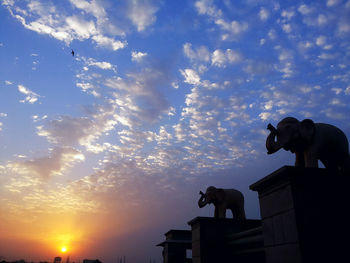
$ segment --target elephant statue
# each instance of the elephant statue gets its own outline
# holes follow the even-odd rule
[[[244,207],[244,198],[243,194],[239,191],[234,189],[225,189],[217,188],[213,186],[209,186],[204,194],[201,190],[200,193],[201,196],[198,202],[198,206],[201,208],[208,204],[213,203],[215,207],[214,218],[226,218],[226,210],[229,209],[232,211],[233,217],[239,220],[245,220],[246,218]]]
[[[349,146],[346,135],[338,128],[329,124],[319,123],[314,123],[311,119],[306,119],[300,122],[296,118],[290,117],[286,117],[277,124],[277,129],[270,124],[268,124],[267,129],[271,131],[267,138],[266,143],[267,153],[271,154],[276,152],[282,148],[295,154],[296,157],[295,166],[308,167],[318,167],[318,159],[322,162],[326,168],[342,170],[348,170],[350,165]]]

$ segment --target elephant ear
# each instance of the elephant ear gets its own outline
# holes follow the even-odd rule
[[[216,200],[220,203],[224,201],[225,199],[225,191],[223,189],[219,188],[220,189],[217,189],[215,194]]]
[[[299,127],[299,131],[303,140],[307,143],[309,143],[312,141],[315,131],[315,123],[310,119],[306,119],[302,121],[301,122]]]

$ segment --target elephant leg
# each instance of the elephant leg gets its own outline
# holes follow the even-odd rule
[[[237,211],[237,219],[241,220],[245,220],[246,218],[244,207],[242,206],[243,207],[239,207]]]
[[[218,218],[226,218],[226,208],[224,207],[220,207],[218,210]]]
[[[318,159],[316,158],[316,154],[311,151],[305,151],[304,153],[305,167],[313,167],[318,168]]]
[[[215,206],[214,214],[214,218],[219,218],[219,211],[218,207]]]
[[[295,152],[295,156],[296,158],[295,162],[295,166],[305,167],[304,154],[299,152]]]
[[[234,219],[241,220],[245,220],[246,218],[245,211],[243,207],[238,207],[234,209],[231,209],[233,216]]]

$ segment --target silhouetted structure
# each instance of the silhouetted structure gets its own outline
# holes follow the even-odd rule
[[[192,263],[199,263],[224,262],[256,262],[251,260],[264,259],[262,237],[256,241],[249,243],[246,245],[244,240],[250,235],[255,235],[259,234],[259,228],[261,228],[261,220],[242,220],[219,218],[198,217],[187,223],[191,226],[192,232]],[[236,235],[239,233],[243,233],[246,231],[252,231],[252,229],[258,232],[239,236]],[[252,261],[236,261],[241,258]]]
[[[280,121],[277,126],[277,130],[270,123],[267,128],[271,132],[266,141],[266,146],[269,155],[282,148],[295,154],[296,157],[295,166],[310,167],[318,167],[318,159],[322,162],[326,168],[337,169],[345,169],[350,170],[349,144],[345,135],[341,130],[334,126],[322,123],[314,123],[311,119],[306,119],[300,122],[296,119],[292,117],[287,117]]]
[[[171,230],[165,233],[166,240],[163,242],[157,245],[163,247],[163,263],[176,263],[181,262],[188,263],[192,262],[192,259],[188,259],[186,252],[187,250],[191,249],[192,245],[192,235],[191,231],[187,230]]]
[[[61,263],[62,259],[61,257],[55,257],[54,259],[54,263]]]
[[[295,166],[285,166],[250,186],[251,189],[259,193],[259,197],[262,221],[266,258],[268,263],[273,262],[342,262],[348,255],[344,238],[344,233],[349,233],[349,223],[346,209],[349,199],[345,182],[348,175],[343,172],[328,169],[293,167]]]
[[[243,194],[239,191],[235,189],[226,189],[218,188],[211,186],[207,188],[205,195],[201,190],[200,193],[201,197],[198,201],[198,206],[201,208],[208,204],[213,203],[215,207],[214,218],[226,218],[226,210],[230,209],[235,219],[244,220],[246,219],[245,211],[244,206],[244,198]]]
[[[103,263],[101,261],[97,259],[93,260],[88,259],[84,259],[83,262],[84,263]]]
[[[191,231],[187,231],[188,236],[191,232],[192,263],[223,262],[245,263],[281,263],[330,262],[345,262],[348,257],[347,241],[345,239],[350,228],[347,209],[349,199],[346,182],[348,178],[347,172],[332,169],[285,166],[249,186],[251,190],[258,192],[262,220],[241,220],[221,218],[198,217],[190,221]],[[189,248],[189,236],[185,239],[173,238],[171,234],[173,230],[166,234],[166,240],[160,244],[163,248],[163,254],[164,262],[183,262],[184,250]],[[173,246],[166,246],[173,243]]]

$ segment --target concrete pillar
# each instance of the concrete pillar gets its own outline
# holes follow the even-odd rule
[[[314,168],[306,168],[290,166],[285,166],[250,186],[252,190],[258,192],[261,212],[265,251],[266,263],[337,262],[336,259],[349,260],[346,247],[349,230],[348,212],[349,202],[349,196],[346,183],[349,178],[347,174],[326,169]]]
[[[188,223],[192,229],[192,263],[210,263],[217,262],[224,263],[232,261],[231,250],[228,240],[229,234],[237,233],[260,226],[262,221],[258,220],[239,220],[226,218],[224,219],[204,217],[196,217]]]
[[[192,249],[191,248],[191,235],[192,235],[190,230],[171,230],[166,233],[165,234],[166,240],[163,242],[157,245],[163,247],[162,256],[163,254],[163,262],[166,263],[182,263],[191,262],[191,260],[186,258],[186,250]]]

